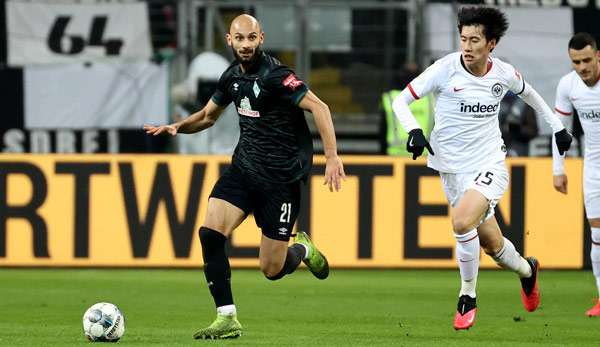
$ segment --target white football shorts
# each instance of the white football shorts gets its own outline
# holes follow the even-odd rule
[[[464,194],[469,189],[474,189],[481,193],[489,202],[489,208],[482,222],[494,215],[494,209],[500,199],[508,187],[509,179],[508,171],[505,165],[504,160],[487,166],[478,171],[474,172],[453,174],[454,173],[445,173],[439,172],[446,197],[451,206],[455,207]]]
[[[584,200],[586,215],[588,219],[600,218],[600,168],[596,167],[591,167],[587,165],[584,165],[584,169],[583,176],[584,180],[583,182]]]

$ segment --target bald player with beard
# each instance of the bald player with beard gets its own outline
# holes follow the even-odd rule
[[[213,323],[194,334],[194,339],[212,339],[235,338],[242,335],[242,327],[238,320],[230,283],[231,272],[224,246],[229,236],[252,212],[262,233],[259,258],[261,270],[268,280],[277,280],[293,272],[303,261],[318,280],[327,278],[329,271],[327,259],[315,246],[304,232],[298,232],[292,245],[287,247],[300,207],[300,186],[310,175],[313,153],[312,140],[304,115],[304,110],[312,113],[323,143],[326,162],[324,185],[328,185],[330,191],[338,191],[345,176],[343,165],[337,154],[336,138],[329,109],[292,70],[261,50],[264,36],[259,23],[253,16],[243,14],[235,18],[226,37],[236,59],[222,75],[211,99],[203,109],[176,123],[160,126],[145,125],[144,130],[151,135],[187,133],[196,133],[213,125],[224,108],[233,101],[239,114],[240,139],[233,155],[231,165],[221,176],[211,192],[205,221],[199,232],[203,255],[205,277],[217,308],[217,317]]]

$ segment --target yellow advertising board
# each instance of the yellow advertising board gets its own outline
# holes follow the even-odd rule
[[[229,157],[168,155],[22,155],[2,154],[0,158],[0,266],[147,267],[199,267],[203,263],[197,232],[203,221],[209,194],[220,173],[229,163]],[[405,158],[369,156],[344,156],[347,178],[340,193],[331,193],[323,186],[324,158],[316,157],[311,178],[304,187],[301,211],[296,228],[308,231],[334,267],[420,267],[455,268],[454,244],[448,208],[437,173],[427,168],[424,161],[413,161]],[[537,256],[545,268],[582,268],[587,253],[581,180],[582,160],[567,160],[566,168],[570,178],[569,195],[558,194],[552,187],[551,158],[508,160],[511,182],[508,190],[499,204],[496,215],[503,232],[523,254]],[[231,266],[258,266],[259,231],[251,215],[228,241]],[[497,267],[490,258],[482,255],[482,267]]]

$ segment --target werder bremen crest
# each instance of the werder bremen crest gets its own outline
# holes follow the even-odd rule
[[[250,101],[248,97],[244,97],[240,102],[240,106],[237,109],[238,113],[245,116],[252,117],[260,117],[260,113],[257,111],[252,110],[252,107]]]
[[[254,81],[253,90],[255,96],[257,99],[260,93],[260,88],[257,83],[258,82]]]

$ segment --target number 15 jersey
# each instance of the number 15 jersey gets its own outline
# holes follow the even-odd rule
[[[435,123],[429,140],[435,154],[428,156],[428,166],[440,172],[451,173],[463,173],[476,171],[487,165],[505,160],[506,150],[501,135],[498,119],[500,103],[505,94],[510,91],[518,95],[524,91],[525,83],[518,71],[512,66],[496,58],[489,58],[487,65],[487,73],[480,77],[472,75],[465,67],[460,52],[455,52],[438,60],[410,83],[407,87],[416,100],[433,91],[436,100],[435,113]]]

